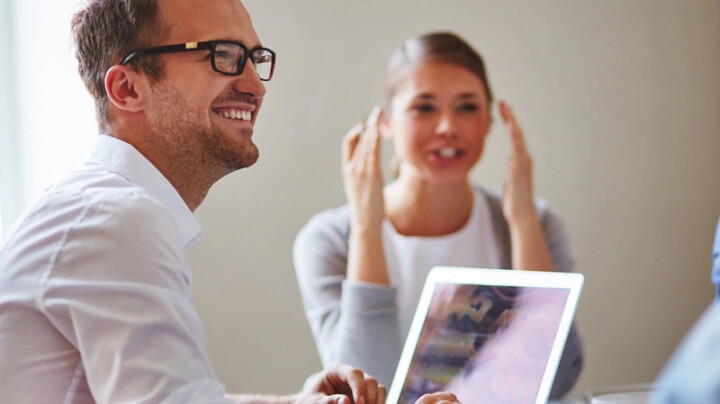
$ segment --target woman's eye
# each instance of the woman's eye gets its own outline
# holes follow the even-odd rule
[[[479,108],[477,104],[473,103],[465,103],[460,105],[459,110],[463,112],[474,112],[478,111]]]
[[[421,104],[413,107],[413,110],[423,113],[432,112],[435,110],[434,106],[430,104]]]

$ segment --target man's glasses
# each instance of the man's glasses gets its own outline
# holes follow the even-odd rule
[[[202,50],[210,50],[212,67],[215,71],[227,75],[236,76],[242,74],[244,68],[249,57],[260,79],[268,82],[273,76],[276,57],[275,52],[267,48],[257,47],[250,50],[239,42],[224,40],[215,41],[195,42],[154,47],[135,51],[126,56],[120,64],[125,65],[135,58],[145,54],[152,54],[171,53]]]

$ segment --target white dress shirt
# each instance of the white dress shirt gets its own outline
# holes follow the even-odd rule
[[[217,381],[204,347],[203,329],[191,302],[191,276],[185,249],[201,237],[200,227],[178,193],[156,168],[129,144],[102,134],[87,164],[47,191],[21,217],[7,236],[0,252],[0,402],[7,403],[207,403],[226,403],[224,387]]]

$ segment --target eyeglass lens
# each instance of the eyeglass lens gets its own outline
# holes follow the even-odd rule
[[[245,56],[246,49],[237,44],[224,42],[219,42],[215,45],[214,56],[214,60],[215,68],[225,73],[238,74],[239,63]],[[268,50],[260,48],[250,51],[251,55],[252,63],[259,77],[264,80],[270,80],[273,68],[273,59],[272,55]],[[241,63],[246,65],[246,60]]]

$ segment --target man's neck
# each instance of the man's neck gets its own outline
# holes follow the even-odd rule
[[[199,154],[191,156],[177,155],[173,151],[148,141],[147,137],[129,136],[116,136],[120,139],[130,144],[138,150],[170,183],[175,188],[190,210],[194,212],[204,200],[211,186],[218,180],[232,171],[225,167],[213,163]]]

